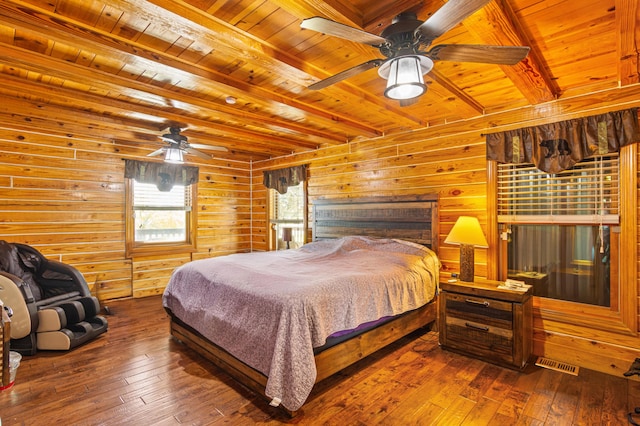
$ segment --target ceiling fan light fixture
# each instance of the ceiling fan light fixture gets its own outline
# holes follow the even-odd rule
[[[433,61],[425,56],[411,55],[397,57],[383,64],[379,69],[379,75],[387,80],[387,87],[384,93],[387,98],[398,100],[405,100],[417,97],[425,93],[428,87],[424,84],[423,75],[429,72],[433,67]]]
[[[166,149],[165,157],[164,161],[168,163],[179,163],[177,164],[183,163],[184,159],[183,156],[183,152],[180,148],[170,147]]]

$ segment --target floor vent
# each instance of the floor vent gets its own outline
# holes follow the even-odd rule
[[[536,362],[535,365],[545,368],[566,373],[576,376],[578,377],[579,367],[569,364],[546,358],[542,357],[539,357]]]

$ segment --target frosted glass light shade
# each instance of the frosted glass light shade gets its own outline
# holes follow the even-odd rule
[[[182,163],[183,161],[183,151],[177,148],[167,148],[165,155],[165,162],[174,163]]]
[[[382,65],[379,70],[379,75],[387,80],[387,87],[384,93],[386,97],[398,100],[405,100],[417,97],[425,93],[428,87],[424,84],[423,75],[431,70],[433,66],[433,62],[429,58],[422,56],[400,56],[389,61]]]

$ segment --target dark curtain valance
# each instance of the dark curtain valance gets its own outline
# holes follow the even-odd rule
[[[525,128],[487,135],[487,159],[505,163],[533,163],[538,169],[550,173],[557,173],[571,168],[583,159],[594,155],[618,152],[623,146],[640,141],[640,132],[638,128],[638,108],[631,109]]]
[[[267,188],[274,189],[281,194],[285,194],[289,186],[297,186],[298,184],[306,179],[307,164],[283,169],[268,171],[263,171],[263,183]]]
[[[134,179],[138,182],[156,184],[159,191],[167,192],[171,190],[174,184],[187,186],[198,182],[198,167],[186,166],[178,164],[136,161],[134,160],[125,160],[125,178],[129,178]]]

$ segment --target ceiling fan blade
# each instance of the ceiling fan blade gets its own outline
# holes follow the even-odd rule
[[[481,45],[451,45],[446,44],[436,46],[430,50],[427,54],[432,60],[440,60],[462,62],[473,62],[493,64],[515,65],[526,57],[530,49],[529,47],[519,46],[503,46]]]
[[[212,145],[191,143],[190,142],[189,147],[194,148],[206,150],[210,150],[228,152],[228,148],[222,146]]]
[[[385,60],[379,59],[374,59],[361,64],[338,73],[332,76],[311,85],[308,88],[312,90],[319,90],[346,79],[373,68],[379,67],[381,65],[385,62]]]
[[[491,0],[450,0],[416,29],[415,34],[423,40],[432,41],[454,27],[472,14],[486,5]]]
[[[386,39],[359,29],[355,28],[321,17],[313,17],[303,20],[301,23],[301,28],[305,29],[309,29],[348,40],[370,45],[376,47],[386,43]]]
[[[204,159],[211,160],[212,158],[212,156],[204,153],[195,149],[191,148],[185,148],[184,151],[188,154],[194,155]]]
[[[166,151],[166,147],[163,147],[147,155],[148,156],[150,157],[155,156],[162,154]]]

